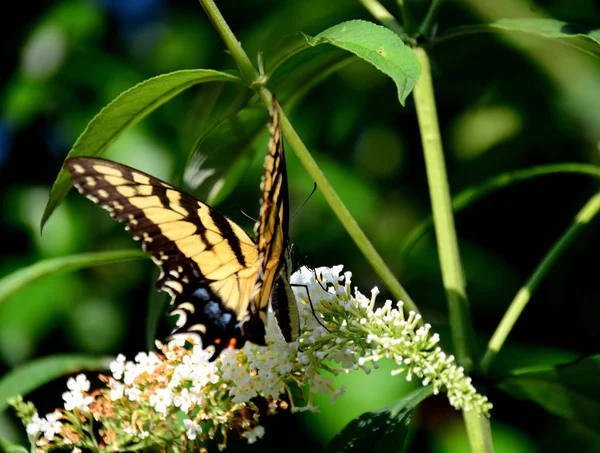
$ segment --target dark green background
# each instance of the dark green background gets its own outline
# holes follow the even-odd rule
[[[83,252],[137,247],[127,234],[107,214],[73,191],[56,211],[40,237],[39,222],[49,190],[70,147],[94,115],[122,91],[147,78],[170,71],[195,68],[224,69],[234,65],[198,3],[191,0],[70,0],[33,2],[2,16],[3,71],[0,75],[0,201],[1,213],[0,277],[41,259]],[[427,218],[430,209],[424,164],[412,97],[404,108],[399,105],[393,81],[359,60],[314,87],[295,109],[290,118],[329,180],[375,246],[450,350],[445,300],[432,232],[407,257],[401,254],[404,242],[411,230]],[[495,35],[472,35],[445,42],[431,49],[433,75],[452,194],[500,173],[549,163],[576,162],[596,164],[600,159],[600,101],[594,91],[574,99],[553,84],[540,67]],[[59,352],[132,355],[145,347],[145,316],[156,273],[150,260],[90,269],[47,279],[26,288],[0,306],[0,373],[31,359]],[[554,175],[522,183],[495,194],[457,214],[456,222],[475,325],[484,345],[516,292],[598,186],[592,178],[579,175]],[[493,370],[498,375],[520,366],[561,363],[598,351],[598,259],[600,248],[597,220],[589,225],[547,276],[516,326]],[[204,89],[192,89],[156,111],[111,146],[106,156],[179,184],[186,157],[199,134]],[[219,2],[219,7],[254,62],[258,51],[271,49],[283,35],[297,30],[313,35],[346,19],[373,20],[357,1],[231,0]],[[347,376],[348,394],[331,407],[325,397],[321,415],[283,416],[266,420],[267,435],[256,451],[315,449],[356,415],[394,400],[406,390],[402,377],[390,378],[381,370],[373,376]],[[497,452],[554,451],[599,451],[600,438],[573,423],[548,414],[537,406],[490,389],[489,396],[495,406],[492,421]],[[382,289],[381,302],[390,296],[317,191],[291,222],[291,238],[316,266],[342,264],[354,273],[353,281],[366,295],[375,284]],[[449,408],[443,396],[427,400],[414,418],[409,451],[466,451],[461,413]],[[256,145],[257,156],[232,195],[218,208],[249,230],[253,224],[237,210],[256,215],[265,135]],[[600,9],[593,1],[561,1],[539,3],[557,18],[598,28]],[[288,169],[292,211],[306,199],[313,182],[288,148]],[[467,7],[452,1],[441,10],[438,34],[450,27],[479,21]],[[31,394],[43,414],[61,403],[64,380]],[[16,440],[24,434],[10,415],[0,415],[0,434]],[[563,71],[573,87],[582,81],[567,65]],[[592,77],[600,84],[600,65],[589,56]],[[416,2],[416,14],[422,14],[428,2]],[[396,14],[395,2],[383,2]]]

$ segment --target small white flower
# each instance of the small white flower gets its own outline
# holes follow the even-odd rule
[[[113,375],[114,378],[118,380],[122,378],[125,366],[126,357],[122,354],[119,354],[116,359],[116,360],[111,362],[110,365],[110,370]]]
[[[193,440],[196,439],[197,435],[203,432],[201,426],[196,423],[190,419],[184,419],[183,423],[186,430],[186,436],[189,440]]]
[[[26,429],[27,433],[31,436],[35,436],[41,432],[42,430],[42,425],[43,421],[36,412],[32,417],[32,421],[26,425]]]
[[[153,406],[157,412],[161,413],[166,414],[173,401],[172,391],[167,388],[158,388],[155,394],[151,395],[149,401],[151,406]]]
[[[254,428],[254,429],[247,431],[243,434],[247,439],[249,444],[251,444],[255,442],[259,439],[263,437],[265,433],[265,430],[263,426],[259,425]]]
[[[188,413],[192,405],[195,404],[198,398],[195,394],[191,394],[187,389],[183,389],[179,395],[177,395],[173,398],[173,402],[174,406],[179,407],[183,412]]]
[[[93,401],[93,397],[87,396],[83,393],[79,391],[72,391],[70,392],[65,392],[61,395],[64,401],[64,406],[65,410],[70,411],[76,408],[82,412],[85,413],[89,411],[89,406]]]
[[[109,396],[112,402],[120,399],[124,397],[125,386],[122,384],[116,381],[112,380],[110,383],[110,392]]]
[[[43,433],[47,440],[52,441],[55,435],[60,433],[62,427],[62,423],[58,420],[62,417],[61,416],[60,412],[56,411],[46,415],[45,420],[42,420],[41,429]]]
[[[131,402],[135,402],[139,401],[142,391],[136,388],[129,388],[124,391],[125,395]]]
[[[67,384],[68,389],[74,392],[85,392],[89,391],[90,386],[90,382],[89,382],[84,374],[78,374],[75,379],[71,378],[68,379]]]

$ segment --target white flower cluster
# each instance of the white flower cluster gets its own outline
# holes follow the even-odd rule
[[[170,437],[175,442],[203,442],[221,433],[224,448],[228,432],[235,430],[251,444],[264,435],[264,428],[258,424],[259,412],[252,400],[258,396],[267,399],[270,414],[289,404],[280,397],[287,394],[293,411],[317,411],[312,402],[312,394],[330,394],[332,402],[347,390],[333,388],[331,376],[359,369],[369,372],[368,364],[375,367],[380,359],[393,359],[399,368],[392,374],[405,373],[408,380],[416,376],[425,385],[432,385],[434,393],[447,392],[450,403],[458,409],[473,409],[487,414],[492,407],[484,396],[479,395],[462,369],[438,347],[439,336],[430,333],[430,325],[420,325],[420,317],[411,312],[405,315],[401,301],[394,309],[391,300],[375,309],[377,288],[373,289],[370,299],[351,287],[351,273],[340,274],[343,266],[313,270],[303,268],[292,276],[291,282],[299,304],[301,336],[290,345],[284,341],[272,316],[267,325],[267,348],[248,343],[241,351],[226,349],[215,362],[209,362],[212,352],[203,350],[194,336],[186,342],[180,337],[165,345],[157,343],[161,353],[138,353],[132,362],[120,354],[110,366],[112,376],[104,378],[108,388],[103,392],[89,393],[90,384],[82,374],[67,382],[69,391],[64,393],[64,410],[41,418],[36,414],[26,428],[31,437],[44,436],[36,445],[46,447],[52,440],[59,447],[69,445],[93,431],[77,429],[86,414],[104,426],[100,431],[104,443],[115,451],[121,449],[140,449]],[[308,392],[303,406],[296,406],[291,395],[292,385]],[[69,421],[70,431],[63,429]]]
[[[379,291],[375,286],[369,299],[356,288],[351,292],[351,272],[340,275],[343,266],[336,266],[330,269],[324,268],[313,271],[303,268],[292,276],[292,283],[298,285],[295,290],[297,297],[305,297],[309,294],[323,323],[317,322],[314,316],[307,318],[306,332],[300,343],[299,362],[306,364],[306,374],[313,368],[322,367],[322,360],[329,359],[341,364],[341,368],[329,371],[336,372],[348,372],[353,369],[362,368],[367,372],[366,364],[370,363],[375,367],[380,359],[393,359],[399,367],[393,374],[405,373],[409,381],[415,376],[422,381],[423,386],[432,385],[434,395],[446,390],[450,402],[456,409],[475,410],[487,414],[492,406],[485,396],[478,394],[469,377],[465,376],[464,369],[456,364],[453,356],[445,354],[438,346],[439,336],[430,332],[431,327],[428,323],[420,326],[421,316],[411,312],[405,314],[402,302],[397,302],[395,309],[389,299],[382,307],[374,308]],[[315,275],[321,275],[318,282]]]

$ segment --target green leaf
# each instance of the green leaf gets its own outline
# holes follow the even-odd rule
[[[100,371],[109,369],[110,362],[114,359],[107,357],[92,357],[85,355],[55,355],[34,360],[13,369],[5,374],[0,380],[0,412],[5,410],[8,406],[7,400],[18,395],[25,395],[51,381],[59,377],[81,371]]]
[[[25,447],[18,445],[13,444],[6,439],[0,437],[0,452],[5,453],[28,453],[28,451]]]
[[[600,29],[592,29],[588,27],[548,18],[507,18],[489,24],[469,26],[463,26],[450,29],[444,36],[440,37],[438,42],[448,39],[468,34],[487,32],[519,32],[541,37],[560,40],[564,44],[571,46],[579,50],[600,58]]]
[[[72,271],[87,267],[119,262],[147,257],[146,254],[139,250],[121,250],[115,251],[87,253],[49,259],[41,261],[16,271],[0,279],[0,304],[29,283],[48,276]]]
[[[432,387],[424,387],[416,390],[395,403],[379,410],[363,414],[348,424],[330,443],[326,449],[327,453],[348,452],[371,452],[376,453],[401,452],[410,422],[410,416],[413,410],[419,403],[432,394]]]
[[[280,103],[288,114],[301,99],[313,88],[332,74],[358,59],[355,55],[330,46],[321,46],[299,55],[295,58],[284,62],[269,79],[269,86],[273,92],[277,94]],[[306,43],[306,39],[302,34],[301,39]]]
[[[418,81],[420,73],[420,65],[414,52],[407,46],[403,42],[398,35],[386,28],[366,21],[358,20],[352,20],[332,27],[320,33],[314,37],[306,36],[307,41],[312,47],[324,43],[328,43],[353,53],[371,64],[394,80],[398,90],[398,97],[402,105]],[[292,51],[296,51],[301,47],[297,46]]]
[[[67,157],[84,156],[98,156],[127,129],[135,124],[157,108],[185,90],[199,83],[214,82],[241,82],[240,78],[228,73],[211,70],[199,69],[195,70],[183,70],[161,75],[147,80],[122,93],[95,116],[73,146]],[[66,195],[71,187],[68,171],[61,169],[53,185],[41,222],[41,229],[54,210]]]
[[[267,111],[263,106],[247,107],[232,117],[221,122],[198,140],[187,164],[184,177],[185,183],[198,198],[209,204],[217,204],[229,194],[250,164],[253,156],[252,145],[255,139],[262,133],[266,134]]]
[[[517,398],[533,401],[549,412],[580,423],[600,434],[600,385],[600,355],[595,355],[566,365],[528,370],[517,370],[499,381],[497,387]]]
[[[530,180],[538,177],[561,174],[579,174],[591,176],[600,179],[600,168],[594,165],[574,163],[563,163],[559,164],[554,164],[538,166],[521,170],[506,172],[491,178],[478,185],[465,189],[452,198],[452,203],[453,211],[457,213],[470,206],[481,199],[511,185]],[[403,247],[402,254],[405,258],[409,255],[417,243],[432,229],[433,225],[432,218],[430,217],[414,229],[411,234],[407,239]]]
[[[265,55],[265,62],[267,78],[270,80],[272,74],[276,73],[279,67],[296,55],[309,48],[312,47],[309,43],[309,38],[314,40],[302,32],[297,32],[283,37],[270,52]]]

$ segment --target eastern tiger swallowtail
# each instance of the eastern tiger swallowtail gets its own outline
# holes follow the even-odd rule
[[[127,223],[126,228],[151,256],[162,272],[155,286],[171,295],[173,307],[170,313],[180,315],[174,334],[193,333],[201,336],[203,347],[214,346],[213,361],[225,347],[241,347],[248,341],[265,345],[265,326],[269,301],[284,337],[289,343],[298,337],[298,311],[289,280],[291,270],[288,233],[289,215],[287,178],[278,104],[275,100],[270,110],[270,137],[261,185],[260,214],[255,226],[256,242],[238,225],[216,210],[169,184],[133,168],[104,159],[88,157],[76,157],[65,160],[65,167],[72,175],[72,183],[81,193],[106,210],[119,221]]]

